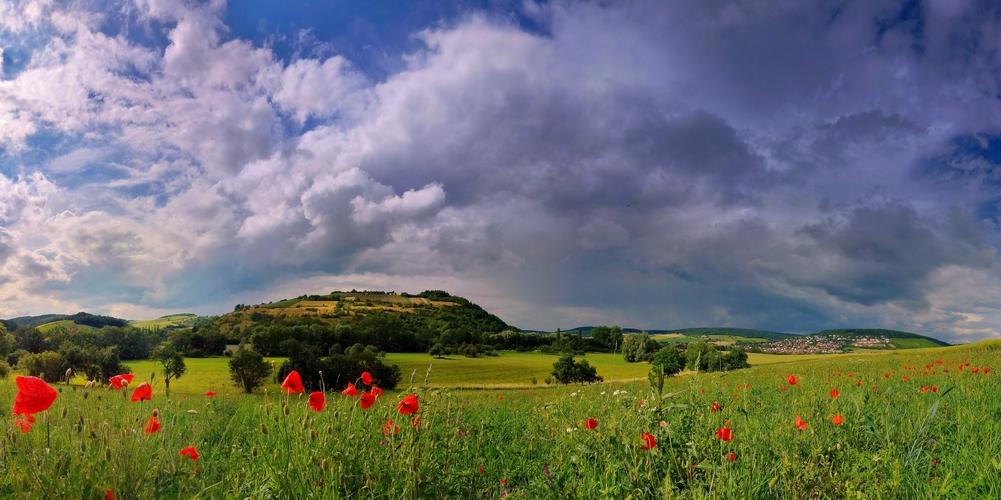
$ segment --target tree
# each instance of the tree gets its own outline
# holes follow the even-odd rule
[[[249,348],[240,348],[232,357],[229,362],[230,373],[232,380],[248,394],[252,393],[253,390],[263,385],[271,373],[271,364],[264,359],[263,355]]]
[[[632,362],[649,361],[660,348],[659,344],[645,332],[638,334],[634,334],[626,336],[622,344],[622,354],[624,359],[628,362]]]
[[[567,384],[575,382],[580,383],[585,383],[598,382],[604,379],[596,374],[596,368],[590,366],[586,359],[576,363],[572,354],[566,353],[561,356],[558,361],[553,364],[553,369],[551,373],[554,379],[560,383]]]
[[[661,367],[667,376],[672,376],[680,372],[684,367],[686,360],[684,355],[673,345],[669,345],[660,349],[654,357],[652,365]]]
[[[175,347],[171,342],[164,342],[155,348],[151,357],[155,361],[159,363],[163,368],[166,394],[169,394],[169,383],[172,378],[179,378],[186,372],[186,368],[183,356]]]
[[[438,358],[439,359],[443,358],[447,353],[445,346],[440,343],[436,343],[432,345],[428,352],[429,354]]]

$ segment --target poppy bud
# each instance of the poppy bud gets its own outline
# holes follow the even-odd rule
[[[268,434],[268,430],[266,426],[262,423],[260,425],[260,429],[261,433],[266,435]]]
[[[197,415],[198,412],[195,410],[188,410],[187,413],[193,415]]]
[[[152,411],[152,415],[154,418],[158,418],[160,415],[160,413],[158,409],[153,409]]]
[[[327,425],[326,428],[326,433],[329,435],[331,435],[333,430],[331,426]]]
[[[328,464],[326,459],[325,458],[321,460],[320,465],[320,469],[325,472],[327,471]]]
[[[89,392],[84,392],[83,394],[83,398],[86,399],[88,398],[89,394]]]
[[[290,410],[287,404],[283,408],[283,412],[286,416],[290,414]]]
[[[71,376],[72,372],[72,368],[67,368],[66,373],[65,371],[66,377],[68,380]]]
[[[106,461],[110,462],[111,460],[111,452],[110,448],[105,448],[104,457]]]
[[[310,435],[310,439],[311,441],[315,441],[316,439],[315,431],[311,429],[309,435]]]
[[[253,446],[251,452],[252,456],[256,458],[258,455],[258,448],[255,446]]]
[[[63,407],[62,409],[61,416],[63,419],[67,418],[68,411],[67,407]]]

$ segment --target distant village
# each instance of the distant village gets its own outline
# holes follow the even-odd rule
[[[832,354],[844,352],[845,348],[852,347],[874,349],[887,349],[893,347],[888,337],[882,336],[871,336],[839,335],[835,334],[826,336],[806,336],[771,342],[766,344],[759,344],[755,346],[765,353],[786,354]]]

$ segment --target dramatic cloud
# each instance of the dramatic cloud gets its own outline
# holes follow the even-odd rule
[[[433,20],[403,35],[413,42],[377,57],[355,58],[362,48],[315,39],[309,28],[324,19],[300,19],[295,52],[281,52],[281,31],[257,42],[228,24],[225,3],[148,0],[115,3],[102,12],[95,4],[0,0],[0,316],[86,310],[139,318],[178,310],[219,314],[235,304],[349,287],[410,291],[441,287],[472,298],[517,327],[538,328],[606,323],[642,327],[736,326],[800,332],[832,327],[894,327],[960,341],[1001,336],[1001,274],[996,252],[1001,236],[1001,49],[1001,10],[991,2],[733,2],[729,1],[513,2]]]

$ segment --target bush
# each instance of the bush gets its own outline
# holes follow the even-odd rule
[[[11,367],[5,360],[0,360],[0,380],[6,379],[9,375],[11,371]]]
[[[553,366],[552,376],[557,381],[564,384],[575,383],[589,383],[603,381],[602,377],[598,376],[594,367],[590,366],[587,360],[583,360],[579,362],[575,361],[572,354],[564,354],[560,358]]]
[[[661,367],[665,375],[670,376],[677,374],[683,369],[686,361],[685,356],[675,347],[672,345],[660,349],[654,357],[652,363],[656,367]],[[746,362],[746,354],[745,359]]]
[[[622,354],[624,359],[628,362],[650,361],[659,350],[661,346],[645,332],[644,333],[625,336],[622,346]]]
[[[248,348],[241,348],[232,356],[229,362],[229,367],[232,380],[248,394],[252,393],[253,390],[263,385],[271,373],[272,368],[270,363],[267,362],[261,354]]]
[[[289,359],[282,364],[274,379],[280,383],[293,369],[299,373],[304,387],[311,391],[317,391],[323,389],[330,391],[340,391],[350,382],[355,382],[362,372],[368,371],[373,377],[373,384],[383,389],[394,389],[402,377],[399,367],[395,365],[387,365],[381,361],[384,353],[375,347],[356,344],[345,350],[344,354],[321,357],[317,348],[309,344],[303,344],[293,340],[283,344],[287,349]]]
[[[47,382],[53,383],[61,380],[64,375],[63,361],[58,353],[51,351],[45,351],[37,354],[29,354],[25,355],[19,360],[18,367],[23,370],[30,376],[40,377]]]

